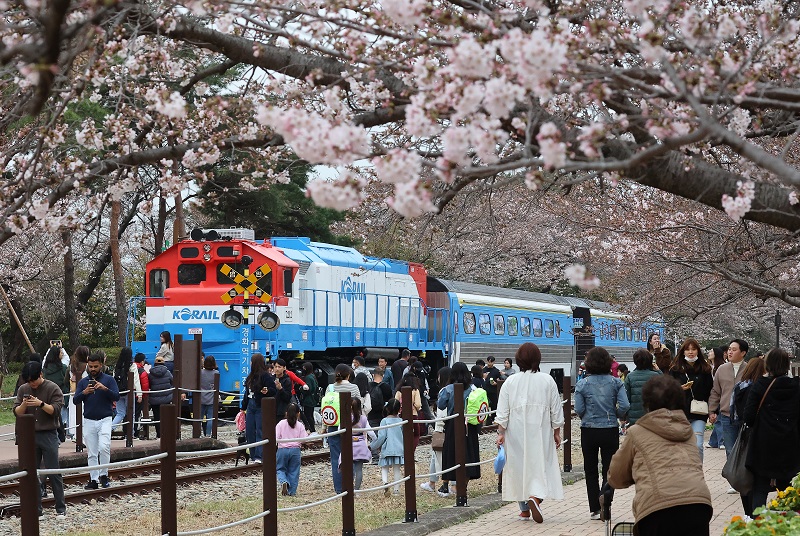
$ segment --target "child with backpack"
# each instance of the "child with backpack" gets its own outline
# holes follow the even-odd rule
[[[301,462],[300,442],[279,442],[277,446],[277,479],[281,486],[282,495],[294,496],[298,488]],[[307,437],[307,433],[303,424],[298,422],[300,411],[298,404],[290,403],[287,407],[285,414],[285,419],[281,419],[276,426],[276,439],[299,439]]]
[[[379,462],[383,484],[389,484],[389,468],[393,469],[394,482],[400,480],[404,463],[403,435],[402,427],[397,426],[390,428],[385,428],[378,431],[377,439],[368,447],[372,450],[381,449]],[[400,408],[400,401],[391,398],[386,405],[384,412],[385,416],[380,422],[380,426],[395,424],[403,421],[399,416]],[[395,483],[393,493],[399,494],[400,485]],[[384,492],[387,497],[391,494],[388,486]]]
[[[354,489],[358,490],[361,486],[363,477],[363,466],[365,462],[369,462],[371,458],[371,452],[369,446],[368,440],[375,441],[376,435],[370,428],[367,417],[363,415],[361,401],[354,398],[351,402],[351,414],[353,428],[367,430],[363,432],[353,432],[352,440],[353,444],[353,463]],[[340,465],[341,463],[341,454],[340,456]]]

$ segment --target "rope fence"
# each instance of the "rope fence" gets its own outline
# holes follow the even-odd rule
[[[36,472],[41,476],[61,474],[60,475],[89,473],[91,471],[105,469],[112,469],[121,467],[132,466],[159,460],[166,457],[168,453],[160,453],[155,455],[136,459],[97,465],[68,468],[52,469],[40,469]]]
[[[190,536],[215,532],[223,530],[244,524],[263,518],[271,513],[269,509],[247,518],[226,524],[210,528],[191,531],[179,532],[176,534],[179,536]],[[169,536],[168,534],[163,536]]]
[[[388,488],[410,480],[410,476],[403,477],[404,478],[378,486],[371,488],[355,490],[354,492],[356,495],[385,489],[389,489]]]
[[[207,456],[211,456],[230,453],[245,449],[258,447],[270,443],[270,439],[263,439],[263,440],[248,444],[236,445],[238,446],[222,449],[217,449],[201,451],[176,452],[176,458],[186,458]]]
[[[281,513],[297,511],[306,509],[321,505],[343,497],[349,494],[347,492],[343,492],[321,500],[303,505],[292,507],[281,508],[277,509],[277,512]]]

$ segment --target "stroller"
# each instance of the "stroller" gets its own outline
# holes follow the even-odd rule
[[[612,529],[611,524],[611,506],[614,494],[614,490],[607,482],[602,487],[599,499],[601,507],[600,513],[601,519],[606,525],[606,536],[633,536],[634,523],[628,522],[619,522]]]

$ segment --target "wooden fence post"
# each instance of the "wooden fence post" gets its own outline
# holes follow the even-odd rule
[[[273,536],[278,534],[277,472],[276,411],[276,398],[263,397],[261,403],[262,433],[262,439],[268,439],[269,443],[262,446],[262,461],[263,511],[269,511],[269,514],[263,517],[263,536]]]
[[[565,422],[564,427],[563,441],[567,441],[564,444],[564,472],[572,472],[571,447],[572,443],[571,436],[571,415],[572,411],[571,396],[571,376],[565,375],[563,382],[563,395],[565,399],[565,403],[563,404],[564,418]]]
[[[456,471],[456,507],[462,507],[468,506],[467,501],[467,482],[468,482],[466,465],[467,461],[466,450],[466,428],[464,394],[464,386],[460,383],[454,383],[454,414],[460,415],[454,419],[453,429],[455,437],[455,455],[456,463],[460,465]]]
[[[173,349],[174,353],[173,364],[173,385],[172,400],[177,410],[175,416],[176,427],[175,432],[177,441],[181,439],[181,430],[182,424],[180,420],[182,413],[182,401],[181,396],[184,392],[179,389],[184,386],[182,366],[183,354],[183,336],[177,333],[174,337],[174,345]],[[162,414],[161,419],[163,424],[164,418]]]
[[[161,535],[177,536],[177,489],[176,474],[177,470],[176,455],[177,420],[176,413],[176,408],[174,404],[161,405],[160,422],[161,429],[160,450],[168,455],[161,459],[160,467],[161,487]]]
[[[28,414],[17,416],[16,428],[19,466],[20,471],[27,471],[27,475],[19,480],[20,486],[21,524],[21,536],[39,536],[39,517],[38,512],[40,497],[40,485],[37,473],[35,438],[35,416]]]
[[[75,415],[76,413],[76,421],[75,425],[76,427],[74,431],[76,440],[76,444],[75,448],[78,453],[82,452],[85,447],[83,440],[83,416],[82,403],[78,402],[76,405]]]
[[[416,487],[414,451],[415,453],[414,440],[414,428],[416,425],[413,418],[413,410],[412,393],[413,389],[409,386],[405,386],[401,388],[402,409],[402,419],[408,421],[403,427],[404,457],[405,477],[411,477],[405,483],[405,516],[404,523],[410,523],[417,522]]]
[[[355,536],[355,513],[353,463],[352,418],[351,397],[350,392],[340,392],[339,427],[347,431],[339,436],[341,440],[341,461],[342,491],[347,493],[342,498],[342,536]],[[331,463],[337,463],[333,459]]]

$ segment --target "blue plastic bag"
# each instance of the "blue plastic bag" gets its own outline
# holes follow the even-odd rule
[[[495,474],[501,474],[505,465],[506,460],[504,446],[500,445],[498,449],[498,453],[496,458],[494,462],[494,468]]]

